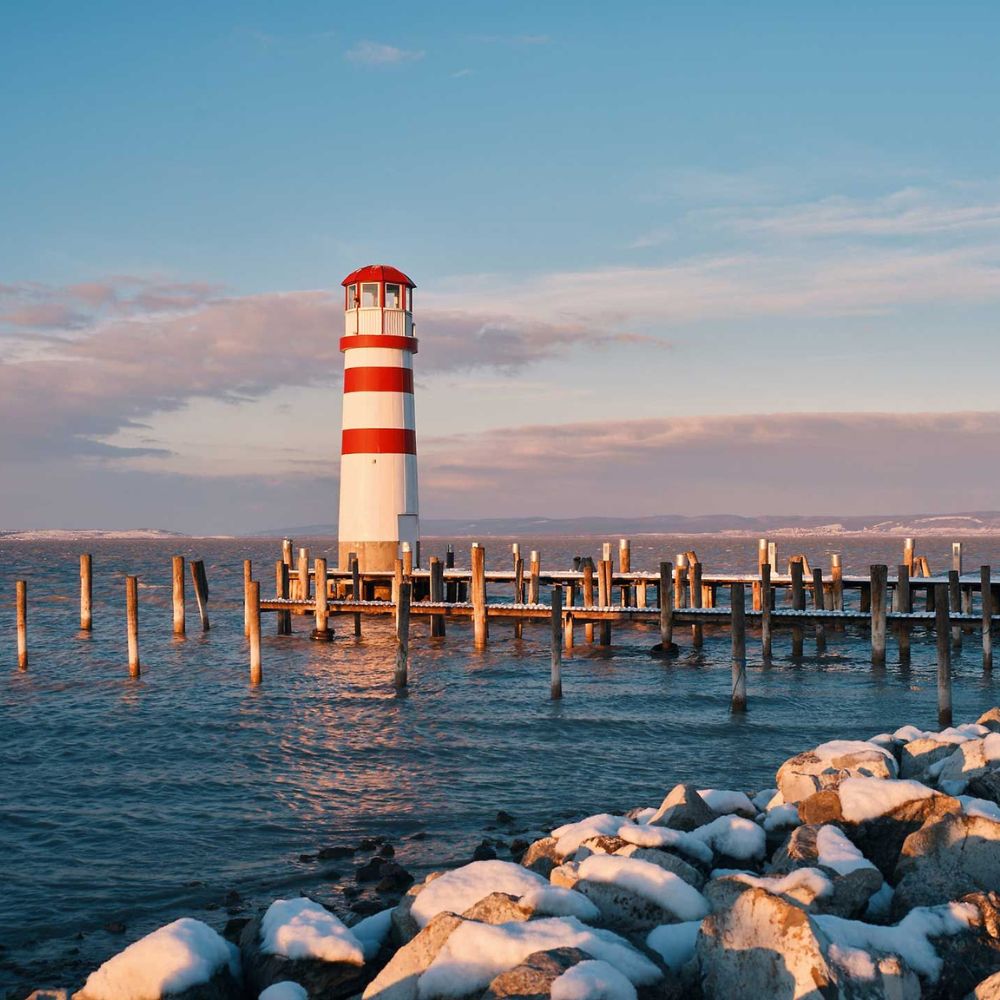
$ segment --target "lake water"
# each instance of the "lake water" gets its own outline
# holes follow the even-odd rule
[[[397,860],[416,874],[466,861],[501,808],[532,829],[569,815],[653,805],[678,780],[754,791],[769,786],[782,759],[831,737],[862,738],[910,722],[935,727],[934,639],[915,634],[911,669],[899,668],[892,640],[886,669],[872,670],[865,634],[832,632],[822,659],[807,638],[805,658],[791,662],[787,632],[776,632],[774,666],[761,668],[756,635],[749,637],[748,716],[730,718],[729,637],[707,626],[704,648],[690,649],[686,627],[677,630],[682,655],[666,664],[647,655],[658,636],[650,626],[617,627],[610,652],[580,646],[563,663],[564,700],[548,700],[549,624],[526,625],[523,640],[514,640],[512,623],[494,622],[488,650],[473,652],[469,624],[449,623],[447,639],[429,639],[427,619],[414,620],[408,693],[398,697],[392,686],[393,653],[388,620],[365,620],[363,639],[354,640],[350,619],[333,619],[339,635],[330,645],[309,641],[310,619],[293,617],[293,637],[275,636],[275,615],[264,615],[264,685],[251,691],[242,621],[242,559],[252,557],[265,594],[272,592],[276,540],[194,540],[7,543],[0,541],[0,992],[16,983],[78,985],[88,971],[136,937],[179,915],[194,915],[220,928],[228,918],[226,894],[238,891],[247,911],[278,896],[308,892],[346,914],[344,888],[353,882],[352,861],[302,862],[299,855],[378,833],[396,844]],[[699,536],[633,539],[633,568],[654,570],[661,559],[694,546],[707,571],[752,570],[757,555],[755,539]],[[780,541],[779,552],[805,551],[813,565],[829,565],[829,551],[842,552],[846,574],[900,561],[899,539],[806,537]],[[170,624],[170,555],[205,559],[211,590],[211,631],[202,635],[188,584],[188,638],[175,641]],[[1000,699],[1000,681],[983,678],[978,635],[955,657],[955,720],[973,719]],[[140,576],[141,680],[127,678],[125,645],[124,576]],[[599,555],[602,538],[521,539],[522,549],[539,548],[545,565],[568,566],[573,554]],[[12,593],[17,577],[29,580],[29,672],[16,671]],[[78,633],[78,554],[87,549],[94,555],[94,632]],[[966,538],[966,569],[1000,564],[1000,539]],[[485,539],[488,566],[508,567],[510,539]],[[935,571],[951,564],[945,539],[919,544]],[[296,539],[317,555],[336,556],[332,541]],[[444,540],[428,540],[423,555],[444,554]],[[457,563],[467,565],[467,541],[460,541]],[[124,935],[104,928],[117,920],[127,925]]]

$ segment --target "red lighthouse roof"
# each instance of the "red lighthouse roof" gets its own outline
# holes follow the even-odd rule
[[[400,283],[412,288],[416,287],[415,283],[401,271],[391,266],[382,264],[371,264],[358,269],[347,276],[342,282],[343,286],[369,281]]]

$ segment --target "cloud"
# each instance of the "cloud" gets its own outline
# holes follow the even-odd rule
[[[422,59],[425,55],[424,50],[407,50],[383,43],[364,40],[358,42],[345,53],[346,58],[357,64],[379,67],[393,66],[415,61]]]

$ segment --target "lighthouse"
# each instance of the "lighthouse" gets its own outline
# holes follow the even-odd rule
[[[398,269],[387,265],[369,265],[351,273],[342,282],[345,289],[345,330],[339,344],[345,360],[344,377],[338,551],[340,567],[348,569],[348,553],[357,553],[361,571],[391,570],[404,542],[415,552],[419,536],[417,466],[412,360],[417,348],[412,315],[413,281]]]

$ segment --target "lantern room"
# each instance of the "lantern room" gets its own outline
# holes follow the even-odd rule
[[[369,265],[351,273],[342,282],[345,289],[345,336],[363,335],[413,336],[412,303],[413,281],[401,271],[388,265]]]

